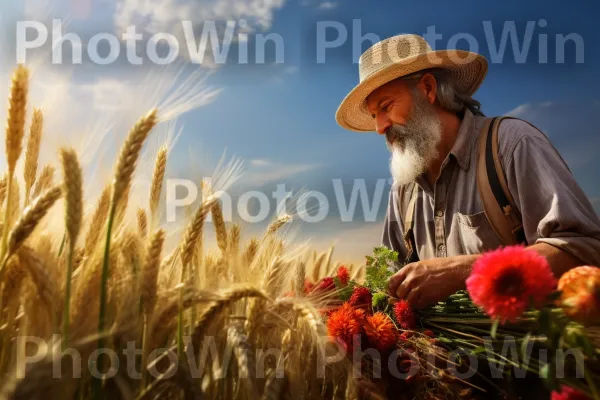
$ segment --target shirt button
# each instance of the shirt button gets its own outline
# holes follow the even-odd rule
[[[436,213],[437,218],[438,217],[442,217],[443,216],[443,212],[442,210],[438,210]]]
[[[445,246],[442,244],[438,246],[438,250],[441,252],[444,252],[445,250]]]

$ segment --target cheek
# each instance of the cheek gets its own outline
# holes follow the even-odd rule
[[[389,113],[389,117],[394,123],[404,125],[408,119],[410,114],[410,106],[404,103],[399,102],[392,107]]]

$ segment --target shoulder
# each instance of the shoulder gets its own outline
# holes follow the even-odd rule
[[[525,120],[514,118],[504,118],[498,129],[498,137],[499,155],[503,168],[511,164],[518,152],[516,151],[518,147],[526,147],[530,145],[537,147],[543,147],[554,150],[554,147],[548,138],[541,130]]]

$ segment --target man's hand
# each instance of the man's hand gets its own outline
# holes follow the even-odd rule
[[[408,264],[390,278],[388,282],[388,292],[391,297],[408,301],[412,308],[417,309],[423,308],[438,301],[443,300],[458,290],[465,288],[465,282],[471,271],[471,267],[479,255],[465,255],[445,258],[437,258]]]

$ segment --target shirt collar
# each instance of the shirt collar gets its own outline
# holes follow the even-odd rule
[[[478,131],[475,126],[476,124],[476,120],[471,110],[465,109],[463,119],[459,128],[455,142],[450,152],[455,158],[461,169],[466,170],[469,168],[472,151],[472,147],[476,140]]]

